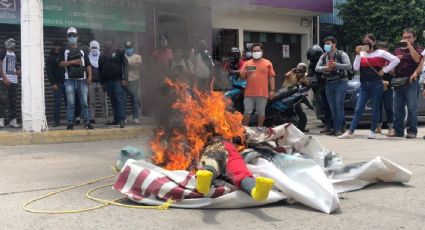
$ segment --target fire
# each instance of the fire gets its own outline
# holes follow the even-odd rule
[[[152,162],[169,170],[185,170],[198,161],[202,150],[209,138],[215,135],[219,135],[231,142],[232,138],[239,137],[243,139],[244,131],[242,124],[243,116],[239,113],[233,113],[225,110],[229,102],[221,92],[203,92],[194,87],[192,94],[190,92],[190,87],[185,83],[177,83],[166,78],[165,83],[176,90],[177,96],[177,101],[173,104],[172,108],[178,110],[182,113],[184,130],[180,130],[174,129],[171,135],[168,138],[163,130],[159,130],[156,135],[149,144],[153,152]]]

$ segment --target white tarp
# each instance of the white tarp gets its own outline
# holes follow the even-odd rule
[[[411,172],[384,158],[378,157],[368,162],[344,165],[339,157],[334,153],[326,149],[313,137],[307,136],[291,125],[284,125],[267,130],[262,130],[246,128],[249,137],[251,142],[265,142],[282,147],[286,150],[287,154],[279,153],[274,155],[272,159],[256,158],[248,162],[248,167],[255,176],[264,176],[274,179],[276,185],[265,202],[256,202],[248,195],[242,191],[236,190],[233,185],[218,181],[206,198],[195,191],[195,177],[193,173],[185,171],[168,171],[153,165],[144,160],[127,160],[114,187],[118,191],[126,195],[132,200],[141,204],[156,205],[162,204],[165,200],[170,199],[176,200],[172,205],[173,207],[188,208],[240,208],[257,206],[272,203],[289,198],[317,210],[327,213],[331,213],[339,208],[338,193],[356,190],[373,183],[381,182],[396,182],[407,183],[411,177]],[[256,152],[248,148],[247,152]]]

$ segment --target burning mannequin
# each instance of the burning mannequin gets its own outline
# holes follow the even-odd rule
[[[262,201],[267,199],[270,191],[274,183],[272,179],[261,177],[254,178],[252,174],[248,169],[245,162],[236,148],[231,142],[225,140],[224,138],[215,136],[207,144],[203,151],[200,161],[199,169],[196,173],[197,179],[197,191],[205,195],[209,193],[211,185],[217,177],[227,177],[233,185],[234,185],[248,193],[255,201]]]

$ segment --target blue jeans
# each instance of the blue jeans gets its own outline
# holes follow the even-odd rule
[[[124,92],[124,88],[122,85],[121,81],[109,81],[104,84],[105,90],[110,98],[114,116],[114,122],[118,122],[126,120],[125,103],[123,99]]]
[[[381,124],[383,121],[383,114],[385,111],[386,118],[386,122],[390,129],[392,126],[394,120],[393,103],[393,99],[394,93],[393,89],[389,89],[383,92],[382,99],[383,110],[381,115],[380,122]]]
[[[394,97],[394,126],[395,132],[397,136],[404,136],[404,120],[406,115],[404,110],[407,104],[408,116],[408,126],[407,133],[417,135],[418,130],[417,127],[417,123],[418,109],[417,111],[418,103],[418,82],[414,80],[409,86],[399,90],[395,90]]]
[[[74,80],[68,79],[67,81],[66,79],[64,84],[67,98],[67,123],[68,125],[72,125],[74,120],[75,104],[75,96],[76,92],[77,92],[79,99],[81,110],[82,116],[86,124],[87,122],[88,124],[90,117],[89,118],[88,96],[88,85],[86,80]]]
[[[381,102],[382,96],[384,92],[384,86],[381,80],[377,80],[373,81],[369,81],[361,82],[360,92],[357,101],[354,117],[350,127],[350,132],[353,134],[358,125],[367,103],[370,98],[372,110],[372,120],[370,130],[374,133],[380,120],[381,108]]]
[[[326,95],[331,113],[333,123],[333,127],[336,133],[342,130],[344,121],[345,119],[344,106],[344,102],[348,88],[348,84],[347,80],[339,80],[337,81],[331,82],[327,82],[326,85]]]
[[[65,88],[64,84],[60,83],[58,83],[57,86],[58,86],[58,90],[57,91],[53,91],[54,99],[54,122],[56,123],[60,123],[60,115],[62,99],[62,97],[65,104],[66,106],[66,95]]]

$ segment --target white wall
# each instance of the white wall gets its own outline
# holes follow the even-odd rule
[[[243,31],[265,32],[295,34],[301,35],[301,47],[302,61],[307,62],[305,55],[304,55],[313,42],[312,23],[312,16],[298,16],[285,14],[285,11],[280,12],[275,9],[268,9],[264,7],[234,7],[234,4],[229,4],[226,6],[212,6],[212,28],[217,29],[239,29],[239,45],[242,50],[243,48]],[[310,23],[309,27],[301,27],[301,18],[308,18]]]

